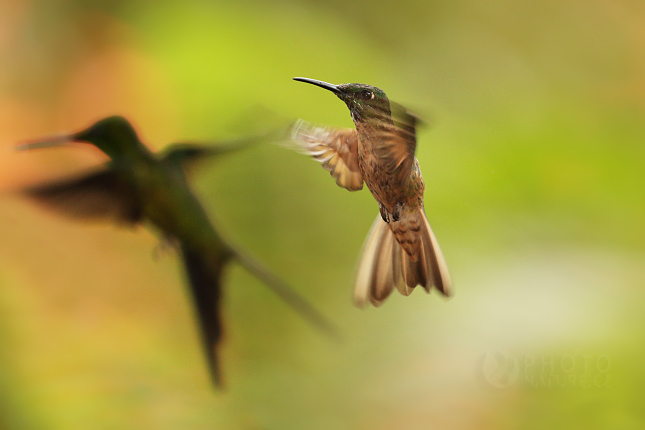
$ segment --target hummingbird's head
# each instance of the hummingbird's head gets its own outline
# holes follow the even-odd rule
[[[86,142],[94,145],[102,151],[112,158],[122,155],[132,148],[136,146],[139,141],[135,131],[132,126],[124,117],[118,116],[113,116],[102,119],[88,128],[72,135],[72,140],[79,142]]]
[[[112,159],[117,158],[127,153],[138,145],[139,141],[135,131],[130,123],[124,118],[120,116],[112,116],[103,119],[97,122],[88,128],[76,133],[53,137],[27,143],[19,146],[19,149],[32,149],[58,146],[73,142],[82,142],[92,144],[102,151]]]
[[[325,82],[307,78],[302,78],[296,77],[295,80],[312,84],[328,90],[332,92],[345,102],[349,109],[355,123],[372,120],[380,120],[391,121],[391,113],[390,102],[385,93],[380,89],[376,87],[364,84],[354,83],[335,85]]]

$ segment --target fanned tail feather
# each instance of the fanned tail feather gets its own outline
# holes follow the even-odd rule
[[[412,250],[412,256],[405,251],[398,241],[390,226],[378,215],[364,244],[358,266],[354,296],[356,306],[363,307],[368,301],[378,307],[390,294],[396,288],[403,295],[409,295],[417,285],[421,285],[428,293],[433,286],[446,296],[451,296],[451,282],[449,273],[444,259],[435,237],[421,208],[409,215],[412,219],[404,219],[397,223],[396,230],[407,235],[406,225],[418,226],[418,240]]]

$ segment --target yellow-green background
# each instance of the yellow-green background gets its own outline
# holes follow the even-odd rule
[[[197,1],[5,0],[0,3],[0,218],[0,429],[546,429],[639,429],[645,426],[645,109],[645,3],[637,0],[421,1]],[[427,117],[430,125],[420,131],[417,152],[426,183],[426,211],[451,269],[456,293],[451,300],[417,291],[410,297],[392,296],[381,309],[358,310],[350,304],[354,262],[378,207],[367,191],[350,193],[342,189],[314,161],[276,145],[263,145],[201,167],[194,175],[196,192],[227,234],[281,275],[341,328],[345,341],[339,346],[314,331],[261,284],[237,266],[228,271],[223,310],[227,333],[221,354],[228,387],[219,393],[211,389],[178,257],[171,253],[152,258],[159,238],[144,228],[132,231],[101,224],[78,224],[45,212],[12,194],[16,188],[83,171],[105,159],[87,146],[18,154],[12,149],[19,140],[83,128],[104,115],[120,113],[132,120],[149,146],[158,149],[173,141],[239,137],[293,118],[350,127],[348,109],[329,92],[290,80],[296,75],[336,82],[372,83]],[[525,362],[575,357],[576,368],[555,369],[556,376],[596,376],[600,370],[581,366],[582,356],[609,359],[608,387],[532,386],[521,375],[515,383],[496,389],[482,377],[484,365],[497,351]]]

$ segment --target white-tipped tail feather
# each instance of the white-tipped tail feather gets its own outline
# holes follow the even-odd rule
[[[356,305],[362,307],[369,301],[375,306],[379,306],[396,287],[402,295],[409,295],[417,285],[421,285],[428,293],[433,286],[446,296],[451,296],[451,280],[446,264],[436,239],[422,209],[410,214],[419,229],[416,234],[419,241],[415,240],[414,261],[398,242],[389,224],[383,221],[380,215],[375,220],[364,244],[358,265],[354,295]],[[398,222],[392,222],[394,228],[400,228],[406,224],[406,219]]]

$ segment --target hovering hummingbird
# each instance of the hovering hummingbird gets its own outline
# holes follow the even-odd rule
[[[58,146],[71,142],[91,143],[112,159],[99,170],[81,177],[28,188],[23,192],[45,206],[64,215],[79,219],[107,218],[118,223],[134,225],[148,222],[157,228],[169,243],[178,244],[182,254],[196,307],[206,354],[214,383],[221,386],[222,380],[217,351],[222,334],[222,323],[220,319],[221,277],[224,266],[234,258],[319,329],[334,335],[336,330],[306,301],[281,280],[249,256],[222,238],[188,185],[184,172],[185,165],[206,156],[235,151],[268,137],[248,139],[215,146],[201,146],[194,144],[175,144],[159,155],[153,154],[142,144],[130,123],[124,117],[114,116],[99,121],[87,129],[73,134],[54,137],[20,145],[21,150]]]
[[[293,79],[312,84],[330,91],[347,104],[356,129],[339,129],[313,126],[300,120],[293,128],[292,138],[300,143],[335,178],[338,185],[352,191],[360,190],[365,183],[378,203],[380,211],[364,244],[358,266],[354,297],[356,304],[362,307],[368,300],[375,306],[379,306],[396,287],[402,295],[409,295],[418,284],[430,292],[432,285],[447,297],[451,294],[451,281],[444,258],[424,212],[423,195],[425,187],[415,154],[417,117],[402,106],[390,101],[382,90],[373,86],[355,83],[336,85],[313,79],[297,77]]]

